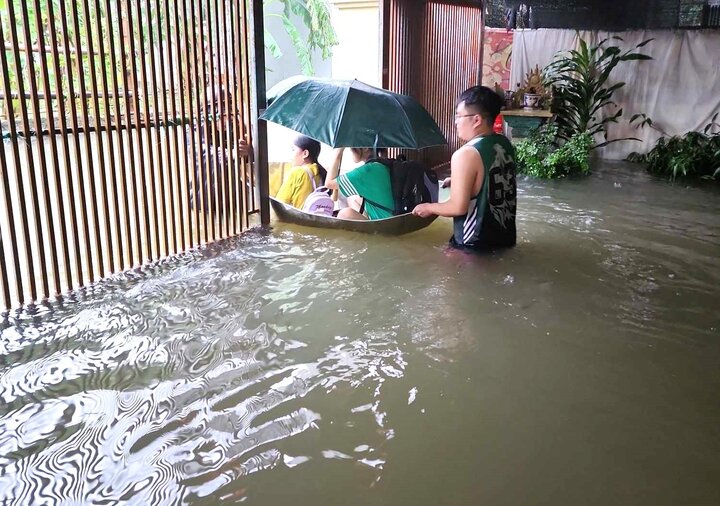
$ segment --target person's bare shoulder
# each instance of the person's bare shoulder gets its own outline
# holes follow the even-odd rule
[[[471,146],[467,145],[460,148],[452,154],[451,163],[451,169],[460,168],[464,170],[476,170],[481,166],[482,160],[478,151]]]

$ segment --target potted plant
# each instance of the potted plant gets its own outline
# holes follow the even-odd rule
[[[549,98],[549,89],[544,86],[544,77],[538,65],[528,72],[522,85],[518,82],[515,97],[518,107],[522,107],[528,110],[535,110],[542,109]]]
[[[523,97],[523,107],[526,109],[532,109],[530,110],[540,109],[540,105],[542,96],[535,87],[531,86],[524,92]]]

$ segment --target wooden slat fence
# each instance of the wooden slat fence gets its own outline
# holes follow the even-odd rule
[[[462,144],[456,133],[454,121],[455,101],[458,95],[467,88],[481,83],[483,26],[482,2],[478,0],[382,0],[383,45],[382,49],[383,87],[396,92],[411,95],[418,99],[434,118],[448,141],[448,145],[425,150],[420,154],[411,152],[405,153],[410,157],[421,157],[428,166],[449,166],[450,155]]]
[[[256,223],[261,209],[253,164],[237,151],[240,139],[251,141],[251,118],[256,112],[257,95],[253,95],[255,17],[259,11],[251,0],[6,0],[0,4],[0,173],[0,311],[45,299],[94,282],[106,276],[236,234]]]

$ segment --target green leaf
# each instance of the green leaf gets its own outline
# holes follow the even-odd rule
[[[560,105],[556,122],[558,126],[558,138],[568,140],[578,133],[587,132],[593,135],[606,136],[606,126],[611,123],[617,123],[623,112],[622,109],[606,117],[599,113],[615,103],[612,99],[615,92],[626,85],[621,82],[606,86],[613,71],[620,62],[633,59],[640,60],[652,58],[630,51],[622,52],[621,48],[615,45],[606,46],[608,39],[601,40],[597,45],[590,47],[586,41],[580,38],[577,50],[557,53],[544,72],[547,77],[545,81],[557,87],[556,95]],[[619,36],[611,40],[622,40]]]
[[[319,48],[322,59],[327,59],[332,55],[331,48],[339,43],[330,19],[330,8],[327,0],[265,0],[264,5],[269,5],[276,2],[282,3],[283,9],[282,14],[265,14],[266,18],[270,16],[280,18],[293,46],[303,73],[309,75],[315,74],[312,64],[312,51]],[[298,28],[305,25],[309,34],[306,39],[301,38]]]
[[[637,53],[633,53],[622,57],[622,61],[639,60],[653,60],[652,56]]]
[[[284,27],[286,30],[296,51],[297,55],[303,74],[310,76],[314,75],[314,70],[312,64],[310,51],[301,38],[298,30],[285,15],[282,19]]]
[[[297,0],[290,0],[290,5],[291,11],[302,19],[305,25],[311,30],[316,27],[313,26],[312,18],[308,9],[304,2]]]
[[[283,54],[280,48],[272,34],[267,30],[264,31],[265,44],[266,48],[270,49],[271,54],[274,58],[278,59],[283,56]]]
[[[633,137],[624,137],[626,138],[621,138],[609,140],[595,146],[595,148],[599,148],[604,147],[610,144],[617,142],[630,140],[633,141],[641,141],[641,139]]]
[[[619,47],[615,46],[611,46],[606,49],[603,53],[600,59],[611,58],[621,53],[621,51]]]

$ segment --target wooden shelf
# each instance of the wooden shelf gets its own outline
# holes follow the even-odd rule
[[[526,137],[534,130],[554,116],[551,111],[538,109],[534,110],[528,109],[512,109],[500,111],[504,121],[511,129],[511,139],[516,140]]]
[[[508,110],[501,110],[500,113],[503,116],[514,116],[527,117],[550,118],[554,116],[554,115],[551,111],[547,110],[539,109],[512,109]]]

